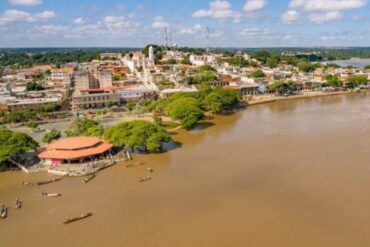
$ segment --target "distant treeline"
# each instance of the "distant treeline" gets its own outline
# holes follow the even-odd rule
[[[105,48],[107,49],[99,48],[79,48],[81,49],[73,48],[32,48],[6,49],[2,48],[4,49],[0,49],[0,67],[9,67],[22,68],[31,67],[35,65],[48,64],[53,64],[57,66],[61,64],[72,62],[88,62],[100,58],[100,53],[105,52],[121,52],[123,53],[134,50],[131,48]]]

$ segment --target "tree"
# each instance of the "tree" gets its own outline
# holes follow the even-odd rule
[[[32,121],[31,121],[27,124],[27,128],[28,127],[32,129],[36,129],[38,126],[38,124],[36,122]]]
[[[203,65],[199,67],[199,71],[203,72],[210,71],[216,71],[212,66],[208,65]]]
[[[316,68],[317,67],[313,64],[308,62],[301,62],[299,65],[299,70],[300,70],[307,73],[307,72],[311,72],[315,70]]]
[[[166,62],[167,65],[173,65],[177,64],[177,61],[174,59],[168,59]]]
[[[167,114],[174,120],[179,120],[181,123],[182,127],[189,129],[193,128],[196,124],[197,122],[203,118],[203,111],[200,109],[198,100],[194,98],[190,97],[183,97],[185,98],[180,98],[174,101],[167,106],[166,111],[167,109]]]
[[[326,78],[327,84],[330,86],[334,87],[338,87],[342,86],[343,82],[342,84],[342,81],[340,81],[337,75],[327,75]]]
[[[53,103],[49,103],[47,104],[42,107],[41,107],[40,111],[43,112],[49,113],[50,112],[54,112],[60,110],[60,105]]]
[[[166,130],[160,125],[143,120],[133,120],[135,121],[121,123],[114,126],[106,130],[104,135],[104,139],[109,140],[114,146],[135,149],[140,149],[146,151],[158,152],[162,151],[162,143],[170,141],[170,136]]]
[[[30,120],[34,115],[35,114],[31,111],[27,110],[16,110],[18,111],[13,111],[8,114],[8,115],[4,117],[3,121],[6,123],[13,123],[26,122]]]
[[[266,65],[270,67],[271,68],[276,68],[278,65],[280,61],[280,58],[277,56],[270,56],[272,57],[268,57],[266,61]]]
[[[269,90],[271,91],[275,91],[276,94],[280,94],[287,93],[289,91],[294,91],[296,89],[296,85],[294,83],[290,82],[280,81],[278,81],[273,83],[269,86]]]
[[[370,69],[370,65],[368,65],[363,68],[365,69]]]
[[[257,70],[253,72],[250,74],[251,79],[252,78],[261,78],[265,77],[265,75],[262,70]]]
[[[347,80],[347,84],[346,85],[350,87],[356,87],[360,85],[367,85],[368,83],[368,76],[366,75],[351,75],[353,76],[349,76]]]
[[[126,109],[130,110],[128,111],[133,111],[136,107],[136,103],[134,102],[130,102],[125,105]]]
[[[0,141],[1,145],[0,152],[0,166],[4,165],[5,162],[12,156],[17,154],[21,154],[31,150],[34,150],[39,146],[37,142],[35,141],[29,136],[23,133],[19,132],[14,132],[4,128],[0,128]]]
[[[66,136],[68,137],[81,136],[102,136],[104,132],[104,130],[102,126],[97,122],[95,120],[83,118],[84,119],[78,119],[73,122],[70,127],[70,129],[65,131]]]
[[[207,70],[209,71],[206,71],[199,73],[187,78],[186,80],[189,85],[202,84],[200,83],[206,82],[213,81],[217,79],[217,77],[214,73],[214,72]]]
[[[46,143],[50,143],[55,140],[59,139],[61,136],[61,132],[55,129],[52,129],[51,131],[45,134],[42,140],[42,141]]]
[[[191,63],[189,59],[190,58],[185,58],[181,60],[181,64],[186,65],[191,65]]]
[[[221,87],[217,87],[219,88],[216,88],[210,93],[206,96],[203,102],[203,105],[205,109],[212,112],[213,113],[220,113],[224,110],[229,110],[233,108],[238,105],[240,100],[240,96],[238,92],[235,90],[229,89],[225,89]]]
[[[28,82],[26,86],[27,91],[40,91],[44,90],[44,89],[41,84],[40,84],[36,82]]]

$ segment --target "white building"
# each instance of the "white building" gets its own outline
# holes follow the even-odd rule
[[[216,62],[216,60],[215,56],[211,55],[191,55],[189,59],[192,64],[198,66],[206,65],[210,65]]]

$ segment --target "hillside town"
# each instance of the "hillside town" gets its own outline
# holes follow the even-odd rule
[[[212,87],[222,87],[236,90],[244,100],[250,100],[262,95],[279,93],[286,96],[312,91],[317,92],[365,88],[367,83],[353,83],[347,79],[361,77],[370,78],[370,69],[352,67],[346,68],[328,65],[318,66],[304,70],[297,65],[282,61],[274,66],[268,66],[259,60],[245,53],[239,52],[233,55],[232,59],[220,54],[206,52],[199,54],[180,51],[174,48],[164,50],[159,59],[153,46],[148,46],[146,55],[143,51],[136,51],[128,53],[100,53],[100,59],[81,63],[74,62],[57,65],[53,64],[37,65],[30,68],[5,68],[0,83],[0,109],[8,111],[25,110],[34,110],[51,104],[59,106],[62,110],[76,112],[91,109],[96,109],[119,106],[123,106],[128,103],[165,98],[177,93],[196,92],[202,83],[206,83]],[[278,82],[285,82],[293,87],[281,84],[277,89],[272,86]],[[343,82],[339,84],[329,82],[330,78]]]

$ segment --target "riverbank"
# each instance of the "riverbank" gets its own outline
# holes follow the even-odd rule
[[[280,101],[309,98],[322,97],[340,95],[348,94],[353,93],[358,93],[356,92],[350,91],[346,91],[326,92],[318,92],[308,91],[306,92],[302,92],[304,93],[299,95],[283,96],[269,95],[253,96],[249,99],[243,100],[247,105],[247,106],[251,106],[256,105]]]

